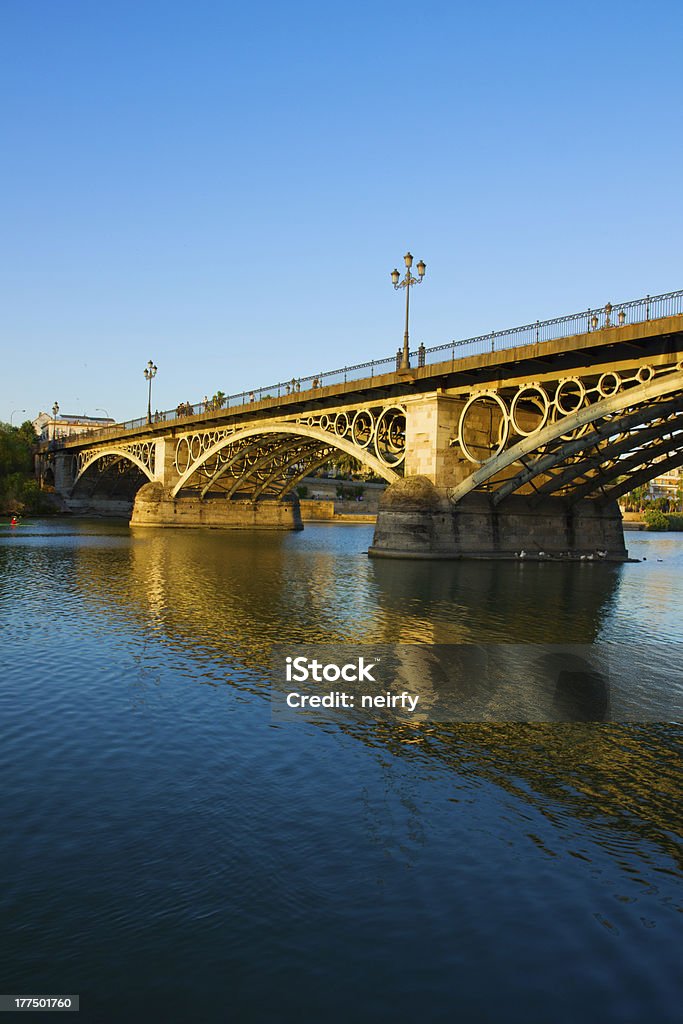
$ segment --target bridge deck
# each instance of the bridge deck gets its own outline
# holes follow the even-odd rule
[[[59,448],[74,449],[102,441],[149,438],[183,432],[198,427],[219,427],[254,418],[267,418],[338,407],[346,401],[359,402],[377,400],[384,402],[441,389],[457,394],[489,382],[500,383],[510,376],[516,377],[525,372],[567,372],[613,361],[683,353],[683,313],[642,322],[600,328],[565,337],[457,357],[458,347],[453,345],[451,357],[425,366],[326,385],[187,416],[177,416],[172,410],[151,424],[135,421],[39,444],[39,450]]]

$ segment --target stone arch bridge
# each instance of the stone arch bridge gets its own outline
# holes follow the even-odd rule
[[[626,555],[617,499],[632,488],[683,464],[683,291],[513,330],[435,349],[419,355],[416,368],[378,373],[326,383],[323,377],[274,397],[251,396],[232,407],[212,410],[184,407],[151,423],[126,424],[40,446],[36,461],[42,479],[54,478],[56,490],[71,510],[132,511],[134,526],[184,526],[302,528],[295,488],[304,477],[342,452],[388,483],[380,509],[371,555],[410,557],[584,557],[621,561]]]

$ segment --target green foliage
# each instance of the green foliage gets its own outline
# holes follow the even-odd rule
[[[640,511],[648,501],[648,490],[647,486],[640,486],[635,488],[624,496],[624,500],[625,506],[628,511]]]
[[[679,484],[675,493],[656,498],[651,498],[648,485],[637,487],[623,497],[623,503],[625,510],[638,512],[648,510],[658,510],[665,513],[683,511],[683,484]]]
[[[4,423],[0,423],[0,481],[5,477],[14,473],[31,473],[33,461],[31,447],[35,437],[31,422],[27,422],[18,427],[14,427]]]
[[[35,513],[52,510],[52,503],[40,490],[39,486],[33,475],[33,459],[32,446],[36,437],[31,421],[26,421],[19,428],[0,422],[0,509],[9,514],[18,512]]]
[[[16,473],[0,479],[0,510],[6,514],[22,513],[27,514],[38,514],[51,513],[55,511],[55,506],[46,493],[41,490],[37,481],[20,473]]]
[[[338,476],[348,477],[362,470],[362,465],[357,459],[345,453],[340,452],[332,457],[328,463],[326,463],[324,468],[329,471],[334,470]]]
[[[683,531],[683,514],[679,514],[673,513],[666,516],[668,524],[668,529],[674,531]]]
[[[643,518],[649,531],[664,531],[668,529],[669,524],[667,515],[658,508],[648,508],[643,514]]]
[[[307,485],[300,485],[295,488],[297,494],[299,498],[306,498],[308,494],[308,490],[309,490]]]

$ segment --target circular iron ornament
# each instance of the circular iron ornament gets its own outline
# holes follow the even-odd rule
[[[549,398],[545,390],[539,384],[527,384],[520,387],[512,400],[509,415],[511,428],[517,434],[524,437],[530,436],[545,426],[547,422],[550,406]],[[529,430],[522,428],[517,421],[516,416],[518,406],[520,402],[531,402],[537,409],[541,416],[540,422]]]
[[[202,453],[202,444],[200,436],[195,434],[189,440],[190,453],[192,461],[196,461]]]
[[[336,414],[334,421],[334,430],[337,436],[343,437],[347,433],[349,426],[349,421],[348,416],[343,412],[341,412]]]
[[[319,425],[321,429],[326,430],[330,429],[330,418],[327,414],[323,414],[320,418]]]
[[[602,374],[598,380],[597,389],[600,395],[604,398],[612,397],[618,393],[621,387],[622,381],[620,374],[613,371],[609,371]]]
[[[351,426],[351,436],[354,443],[357,447],[365,449],[370,445],[373,439],[375,427],[374,419],[371,413],[367,410],[358,410],[354,416]]]
[[[558,412],[562,415],[567,416],[578,411],[584,402],[586,394],[586,389],[582,379],[575,377],[568,377],[559,382],[555,394],[555,405]],[[571,407],[567,407],[567,402],[572,403]]]
[[[507,406],[501,397],[495,392],[480,392],[470,396],[461,413],[458,430],[458,441],[462,452],[469,461],[476,465],[481,465],[490,458],[495,457],[501,453],[505,447],[510,433],[510,421]],[[502,415],[499,427],[499,434],[497,444],[490,447],[494,450],[484,459],[477,459],[469,449],[464,439],[467,415],[472,407],[478,402],[492,402],[498,406]]]
[[[374,446],[377,456],[382,463],[391,467],[398,465],[405,459],[405,435],[406,423],[405,410],[399,406],[389,406],[383,410],[377,420],[375,431]]]
[[[205,475],[212,477],[217,470],[219,465],[219,459],[217,453],[212,453],[203,464],[202,469]]]
[[[646,384],[655,376],[655,372],[652,366],[646,364],[637,370],[636,379],[641,384]]]
[[[402,416],[394,416],[387,419],[387,426],[382,428],[383,442],[392,454],[402,451],[405,446],[405,418]]]
[[[175,464],[177,472],[182,476],[188,468],[192,460],[190,445],[186,437],[182,437],[178,442],[176,446]]]

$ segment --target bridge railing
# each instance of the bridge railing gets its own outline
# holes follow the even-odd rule
[[[499,332],[493,331],[485,335],[432,347],[425,350],[427,364],[443,360],[443,354],[451,350],[453,359],[506,350],[512,348],[540,343],[627,324],[639,323],[683,313],[683,290],[641,298],[594,309],[590,308],[582,312],[529,324]],[[441,358],[428,358],[438,352]]]
[[[628,324],[639,323],[683,313],[683,289],[606,306],[500,331],[494,331],[474,337],[411,351],[411,365],[425,365],[445,361],[449,352],[453,362],[475,355],[499,352],[508,349],[550,341]],[[218,393],[216,397],[192,404],[182,402],[174,409],[153,413],[152,422],[178,421],[220,410],[243,409],[253,403],[270,400],[274,403],[288,395],[304,393],[309,397],[321,388],[388,373],[400,368],[400,352],[387,357],[238,392],[230,395]],[[146,416],[108,427],[98,428],[76,435],[80,438],[97,435],[98,440],[142,427],[149,423]]]

